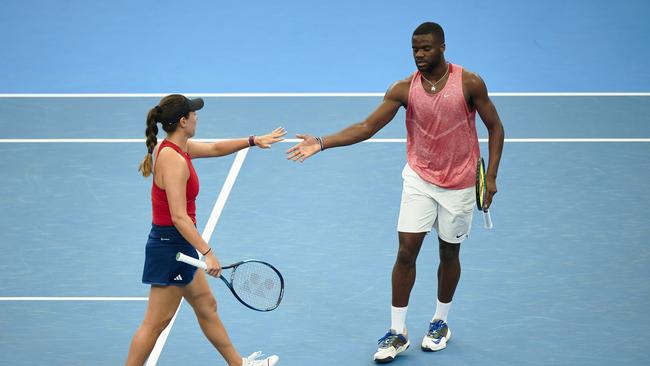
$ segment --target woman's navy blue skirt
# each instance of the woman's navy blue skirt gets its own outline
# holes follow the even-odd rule
[[[180,262],[176,261],[176,253],[179,252],[198,259],[198,254],[189,242],[187,242],[174,226],[164,226],[152,225],[146,246],[145,253],[145,261],[142,279],[142,283],[156,285],[178,285],[183,286],[191,282],[196,271],[196,267]]]

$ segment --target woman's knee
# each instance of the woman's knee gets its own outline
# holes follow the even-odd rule
[[[204,292],[196,296],[190,301],[189,301],[192,306],[197,314],[198,315],[204,316],[216,313],[217,309],[217,304],[216,300],[213,295],[209,292]]]
[[[159,335],[170,323],[173,317],[173,313],[171,315],[156,319],[145,319],[142,324],[142,328],[145,328],[147,333],[151,333]]]

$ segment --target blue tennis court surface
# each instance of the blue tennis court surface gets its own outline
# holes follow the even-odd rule
[[[409,0],[398,3],[341,0],[265,2],[138,0],[44,2],[37,0],[5,0],[0,15],[0,157],[0,352],[2,365],[119,365],[125,362],[131,338],[144,316],[149,288],[140,282],[150,219],[150,180],[143,179],[136,170],[144,154],[145,114],[164,94],[180,92],[204,97],[207,105],[200,111],[196,139],[240,138],[285,126],[291,138],[297,133],[329,134],[368,116],[390,84],[414,72],[410,40],[413,31],[421,22],[436,21],[446,30],[446,59],[478,73],[488,86],[505,127],[506,139],[492,214],[495,230],[485,231],[477,214],[470,237],[461,248],[462,276],[448,320],[455,336],[445,351],[433,354],[420,351],[419,344],[435,309],[437,242],[428,237],[421,252],[407,319],[412,345],[393,365],[598,365],[644,366],[650,359],[647,334],[650,329],[650,226],[650,94],[649,1],[549,0],[542,2]],[[404,111],[369,142],[322,152],[301,165],[286,161],[284,151],[296,142],[287,141],[267,150],[254,149],[227,157],[194,161],[201,183],[197,214],[199,232],[214,230],[210,243],[223,264],[256,257],[274,264],[284,274],[286,289],[282,305],[271,313],[256,313],[238,303],[219,279],[211,282],[223,320],[237,349],[245,356],[257,350],[280,355],[280,366],[373,366],[372,355],[390,323],[390,276],[397,249],[396,227],[405,157]],[[148,365],[223,365],[223,360],[204,337],[188,304],[183,303],[164,345]],[[477,121],[482,152],[487,150],[485,127]],[[213,212],[219,213],[215,227],[207,224]]]
[[[650,148],[649,97],[493,97],[505,125],[507,136],[493,211],[494,231],[485,231],[477,214],[470,238],[461,249],[463,272],[449,319],[455,335],[446,351],[433,354],[420,351],[418,345],[435,308],[436,242],[428,237],[419,258],[417,279],[406,320],[413,346],[395,361],[395,365],[451,364],[456,365],[640,365],[649,359],[646,334],[650,326],[650,251],[647,246],[649,209]],[[0,98],[2,120],[0,202],[3,258],[0,262],[0,350],[7,365],[115,365],[124,363],[131,337],[144,315],[148,287],[140,283],[145,241],[150,220],[149,181],[135,171],[146,149],[140,138],[144,129],[144,113],[158,98]],[[284,153],[293,143],[281,143],[268,150],[249,150],[210,241],[223,264],[254,256],[274,264],[285,276],[286,290],[282,306],[270,313],[254,313],[239,304],[220,281],[211,281],[222,317],[236,347],[245,355],[260,350],[281,355],[281,365],[371,365],[377,340],[389,327],[390,273],[397,249],[396,226],[405,153],[404,139],[403,112],[370,142],[324,152],[299,165],[285,161]],[[227,138],[267,132],[280,125],[293,133],[330,133],[364,117],[379,101],[380,97],[323,97],[229,98],[209,97],[199,116],[197,138]],[[158,365],[224,364],[200,331],[190,307],[184,302],[160,356]],[[201,181],[197,218],[202,232],[234,160],[233,156],[195,161]],[[620,138],[619,142],[532,140],[528,138]],[[485,128],[479,125],[480,136],[485,139]],[[83,139],[107,139],[90,143]]]

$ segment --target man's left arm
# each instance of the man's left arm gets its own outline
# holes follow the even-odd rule
[[[476,109],[485,125],[488,131],[488,143],[489,157],[486,181],[487,189],[486,208],[489,208],[494,195],[497,191],[496,180],[504,142],[504,129],[497,111],[494,105],[488,95],[487,88],[483,80],[476,74],[469,72],[468,73],[464,83],[468,92],[472,104]]]

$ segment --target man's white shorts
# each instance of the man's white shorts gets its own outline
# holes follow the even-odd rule
[[[460,243],[468,237],[471,226],[473,212],[475,205],[475,187],[456,190],[442,188],[425,181],[414,172],[407,163],[402,171],[403,187],[400,210],[397,228],[399,232],[415,233],[428,232],[435,228],[440,238],[449,243]]]

